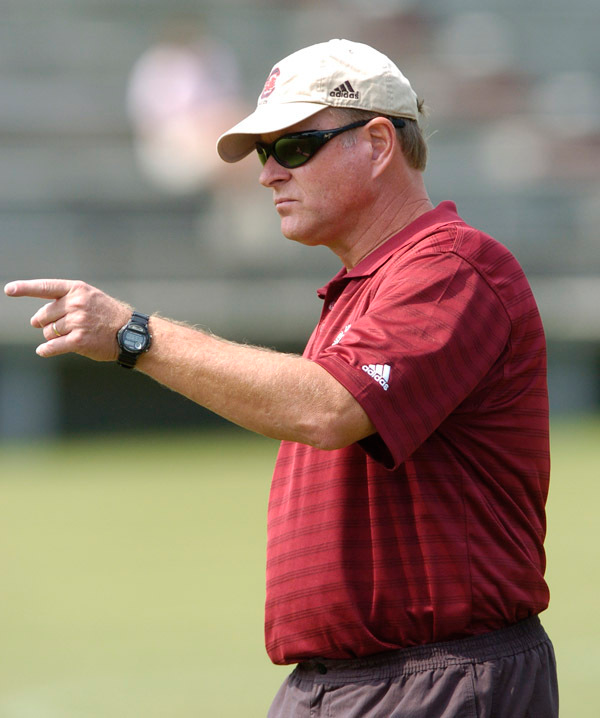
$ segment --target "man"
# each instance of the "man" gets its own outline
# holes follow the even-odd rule
[[[546,361],[543,329],[531,290],[515,258],[498,242],[465,224],[449,201],[433,208],[424,186],[425,145],[419,127],[420,103],[405,77],[389,59],[366,45],[334,39],[294,53],[273,67],[254,112],[219,139],[221,158],[233,163],[256,149],[263,166],[259,181],[271,191],[285,237],[309,245],[325,245],[338,255],[344,267],[322,291],[323,313],[302,357],[235,344],[158,317],[147,318],[85,283],[60,280],[19,281],[7,285],[6,294],[51,299],[31,319],[47,340],[36,350],[43,358],[70,352],[132,366],[236,423],[282,441],[272,483],[268,522],[266,647],[274,663],[298,664],[275,698],[269,716],[364,716],[550,718],[558,714],[554,652],[537,616],[549,604],[544,575],[545,502],[549,476]]]

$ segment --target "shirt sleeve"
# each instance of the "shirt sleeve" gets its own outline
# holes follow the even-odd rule
[[[363,449],[388,468],[395,468],[405,461],[473,391],[496,363],[510,338],[510,321],[499,297],[474,267],[456,254],[450,253],[422,255],[397,273],[388,272],[363,311],[339,342],[322,350],[314,360],[338,380],[355,397],[376,427],[377,435],[362,442]]]

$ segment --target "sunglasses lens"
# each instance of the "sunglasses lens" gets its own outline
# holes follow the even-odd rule
[[[257,143],[256,147],[260,162],[265,165],[269,157],[273,155],[276,161],[284,167],[291,169],[301,166],[309,160],[326,143],[320,137],[311,136],[307,137],[297,136],[284,137],[280,138],[270,145]]]
[[[284,137],[275,142],[275,149],[274,153],[277,159],[288,168],[295,168],[302,165],[310,159],[321,145],[316,138],[286,138]]]
[[[267,150],[262,146],[257,144],[256,148],[258,155],[260,161],[263,166],[266,164],[268,157],[269,156]]]

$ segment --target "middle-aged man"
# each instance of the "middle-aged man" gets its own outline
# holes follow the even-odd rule
[[[537,617],[548,605],[543,544],[549,467],[545,337],[528,282],[515,258],[497,241],[464,223],[450,201],[433,208],[423,183],[426,150],[419,124],[421,105],[406,78],[388,58],[364,44],[334,40],[297,51],[277,64],[268,77],[255,111],[218,140],[221,158],[233,163],[256,149],[263,166],[259,182],[270,189],[284,237],[309,245],[325,245],[340,257],[343,267],[321,291],[322,315],[302,357],[237,344],[157,316],[148,317],[83,282],[62,280],[17,281],[6,285],[6,294],[51,299],[30,320],[45,336],[36,353],[48,358],[70,352],[135,368],[236,423],[282,442],[272,483],[268,517],[266,644],[273,663],[298,664],[281,688],[268,714],[273,717],[552,718],[559,712],[553,648]]]

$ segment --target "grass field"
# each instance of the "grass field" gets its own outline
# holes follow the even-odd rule
[[[0,718],[261,718],[288,669],[272,666],[264,653],[262,627],[266,503],[270,474],[276,450],[276,443],[239,432],[179,437],[102,438],[35,444],[0,444],[0,569]],[[596,718],[600,713],[596,687],[600,673],[600,631],[598,626],[599,554],[597,507],[600,503],[600,420],[556,422],[553,427],[553,480],[549,504],[548,573],[553,602],[543,621],[553,638],[559,661],[563,718]]]

